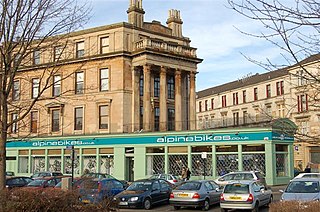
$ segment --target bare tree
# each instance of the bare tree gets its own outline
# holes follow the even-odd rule
[[[258,61],[246,56],[247,59],[259,65],[268,70],[272,70],[280,68],[285,68],[289,70],[292,75],[297,78],[295,88],[297,93],[302,92],[308,93],[309,109],[315,111],[319,109],[320,105],[320,73],[319,69],[320,53],[320,2],[317,0],[297,0],[293,1],[271,0],[228,0],[229,6],[238,13],[251,20],[259,22],[263,27],[261,32],[254,34],[250,32],[245,32],[239,29],[240,32],[253,37],[263,39],[275,46],[279,48],[279,52],[287,63],[283,64],[277,64],[266,57],[266,62]],[[294,108],[300,107],[296,104],[291,106],[290,112]],[[319,140],[316,135],[312,140]],[[301,135],[305,137],[310,135]]]
[[[68,38],[71,32],[81,27],[87,20],[89,11],[87,5],[79,5],[77,0],[2,0],[0,4],[0,52],[1,56],[0,79],[0,122],[1,120],[0,131],[1,135],[0,142],[0,189],[5,187],[6,155],[6,144],[10,127],[14,126],[25,119],[37,102],[45,98],[44,94],[53,84],[53,77],[59,68],[59,59],[67,59],[67,53],[62,53],[64,49],[68,46]],[[18,75],[22,79],[20,83],[31,83],[38,84],[31,99],[19,99],[21,95],[15,88],[17,85],[15,80]],[[62,47],[58,58],[52,59],[48,62],[40,65],[34,63],[40,53],[58,44]],[[30,70],[36,71],[39,77],[38,81],[32,82],[31,76],[27,75]],[[18,115],[13,119],[9,119],[9,110],[17,111]],[[61,81],[68,76],[64,76]]]

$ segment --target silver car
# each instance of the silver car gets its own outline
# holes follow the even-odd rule
[[[320,179],[318,178],[298,178],[290,181],[290,182],[286,188],[285,191],[280,190],[281,193],[282,191],[281,201],[299,200],[300,201],[320,201]]]
[[[261,183],[266,187],[267,187],[266,180],[264,176],[264,175],[257,171],[238,171],[236,172],[231,172],[220,177],[215,180],[216,183],[222,186],[226,185],[227,184],[232,181],[239,180],[252,180],[257,181]]]
[[[255,211],[258,211],[259,207],[266,205],[267,207],[271,203],[273,198],[272,191],[268,189],[262,184],[258,182],[254,181],[239,181],[235,182],[231,182],[227,184],[224,188],[220,198],[220,206],[222,211],[227,211],[230,209],[247,209]]]
[[[204,210],[209,210],[210,206],[211,205],[219,203],[220,197],[221,192],[219,186],[214,181],[208,180],[196,180],[192,181],[187,181],[179,186],[171,192],[169,203],[174,207],[175,211],[183,207],[200,207]]]
[[[178,176],[170,174],[156,174],[152,175],[149,179],[163,179],[169,182],[174,185],[177,185],[183,182],[182,181]]]
[[[301,173],[297,175],[294,179],[303,178],[320,178],[320,173]]]

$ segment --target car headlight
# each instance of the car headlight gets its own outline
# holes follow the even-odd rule
[[[138,200],[138,197],[131,197],[130,200],[131,201],[133,202]]]
[[[117,198],[115,197],[112,199],[115,201],[117,201]]]

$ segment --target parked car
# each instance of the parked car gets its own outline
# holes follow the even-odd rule
[[[58,176],[54,177],[47,177],[37,178],[33,180],[33,181],[26,185],[26,188],[47,188],[51,187],[52,188],[56,186],[61,180],[64,177],[62,176]]]
[[[281,193],[282,191],[282,195],[280,199],[282,201],[289,201],[293,200],[306,201],[320,201],[320,178],[298,178],[290,181],[290,183],[289,183],[284,191],[280,190]]]
[[[64,175],[60,172],[55,172],[46,171],[42,172],[38,172],[34,173],[31,177],[33,179],[43,177],[53,177],[58,176],[62,176]]]
[[[258,182],[254,181],[246,180],[235,182],[230,182],[224,186],[224,188],[220,198],[220,207],[222,211],[227,211],[230,209],[244,209],[258,211],[259,207],[266,205],[267,207],[271,203],[273,199],[273,195],[271,189],[267,189],[264,185]]]
[[[112,175],[105,173],[95,173],[92,172],[84,174],[80,177],[83,178],[91,178],[106,179],[116,179],[115,177],[112,176]],[[129,185],[127,181],[123,180],[121,180],[117,179],[117,180],[118,180],[122,183],[125,188],[127,188]]]
[[[115,179],[104,179],[92,178],[94,179],[89,179],[81,182],[79,185],[80,201],[84,203],[99,203],[107,199],[111,201],[113,200],[113,196],[123,191],[125,189],[124,188],[121,182]]]
[[[132,182],[132,184],[124,191],[118,194],[113,199],[117,202],[119,207],[136,208],[143,208],[149,210],[153,205],[162,203],[164,204],[168,203],[171,191],[171,187],[169,183],[162,179],[143,179],[145,180],[140,180]]]
[[[295,178],[294,176],[294,179],[303,178],[320,178],[320,173],[302,173],[298,174]]]
[[[169,203],[173,206],[175,210],[179,210],[182,207],[200,207],[205,211],[209,210],[209,206],[220,202],[220,196],[221,192],[218,184],[213,181],[209,180],[195,180],[193,181],[188,181],[180,185],[175,189],[171,192]]]
[[[15,176],[11,177],[6,177],[6,188],[12,189],[13,188],[19,187],[23,187],[27,185],[29,183],[33,181],[30,177],[20,176]]]
[[[257,171],[240,171],[236,172],[231,172],[220,177],[215,180],[216,183],[222,186],[226,185],[227,184],[232,181],[239,180],[252,180],[257,181],[261,183],[266,187],[267,187],[266,180],[264,175]]]
[[[182,181],[179,176],[174,175],[170,174],[155,174],[149,177],[151,178],[148,179],[163,179],[169,182],[173,185],[178,185],[182,183]]]

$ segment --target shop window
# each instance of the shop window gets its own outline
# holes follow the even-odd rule
[[[91,173],[96,173],[98,169],[97,168],[97,163],[98,165],[97,161],[96,156],[83,156],[83,171],[86,170],[87,170]]]
[[[179,154],[176,154],[172,155],[168,155],[168,163],[169,173],[173,174],[174,175],[180,176],[183,168],[186,167],[188,167],[188,155]],[[192,173],[192,170],[191,171]]]
[[[276,152],[287,152],[288,150],[288,145],[281,144],[277,144],[275,145],[276,149]]]
[[[212,146],[192,146],[191,148],[191,152],[193,153],[208,152],[212,152]]]
[[[61,156],[49,156],[48,159],[48,170],[52,172],[61,172],[62,170],[62,160]]]
[[[236,145],[218,145],[220,146],[216,146],[216,152],[238,152],[238,146]]]
[[[125,153],[128,154],[134,154],[134,147],[126,147],[125,149]]]
[[[279,177],[288,176],[288,154],[279,153],[281,154],[276,154],[276,176]]]
[[[262,154],[243,154],[242,157],[243,158],[242,161],[243,170],[246,171],[251,171],[253,170],[258,171],[264,175],[265,175],[266,167],[265,161],[266,163],[265,157],[265,153],[260,153]],[[264,146],[263,144],[262,146]]]
[[[100,157],[100,162],[99,160],[100,168],[100,172],[102,173],[106,173],[110,175],[113,175],[114,167],[114,156],[112,155],[104,155]]]
[[[221,155],[216,155],[216,175],[221,176],[230,172],[237,171],[238,171],[238,154],[225,154]]]
[[[146,162],[147,168],[146,173],[147,175],[160,174],[165,172],[165,165],[164,167],[165,161],[165,156],[163,155],[147,155],[146,158]]]
[[[32,162],[31,160],[32,164],[31,171],[32,173],[46,171],[45,168],[45,157],[43,156],[33,156],[32,158]]]
[[[71,156],[66,156],[64,158],[64,173],[67,174],[72,174],[72,163]],[[78,153],[74,160],[74,169],[73,167],[74,174],[80,174],[80,166]],[[68,154],[70,155],[70,153]]]
[[[192,168],[191,166],[192,174],[192,176],[212,176],[212,154],[208,154],[207,153],[206,158],[202,158],[202,155],[200,154],[192,154],[191,157]]]
[[[146,149],[146,153],[164,153],[165,152],[164,147],[147,147]]]
[[[254,152],[265,151],[265,145],[261,144],[249,144],[247,145],[242,145],[242,152]]]
[[[18,173],[28,173],[29,165],[29,157],[27,156],[19,156],[18,159]]]

